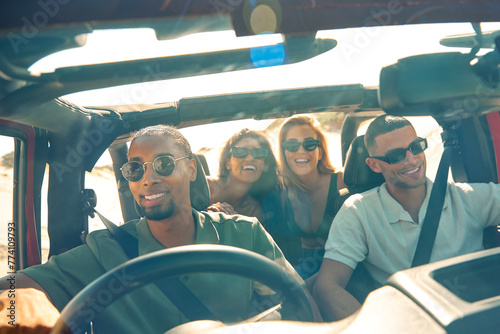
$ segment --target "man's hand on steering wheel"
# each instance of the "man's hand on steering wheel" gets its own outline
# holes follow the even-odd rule
[[[56,322],[60,315],[59,311],[54,307],[47,297],[44,292],[31,288],[20,288],[22,289],[7,290],[0,294],[0,333],[23,333],[48,334]]]

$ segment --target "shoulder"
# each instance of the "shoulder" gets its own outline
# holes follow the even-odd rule
[[[462,183],[448,182],[448,187],[449,191],[455,192],[459,192],[466,193],[472,190],[473,190],[472,184],[466,183]]]
[[[339,191],[342,189],[347,188],[347,185],[344,183],[343,178],[343,170],[338,169],[335,173],[332,174],[332,182],[335,181],[337,186],[337,190]]]
[[[128,257],[120,244],[107,229],[95,231],[89,234],[86,239],[86,244],[94,255],[105,268],[110,269],[128,260]],[[121,229],[137,238],[138,236],[137,225],[140,220],[134,220],[120,226]]]
[[[206,179],[208,184],[209,184],[210,187],[212,187],[220,180],[217,178],[211,177],[207,177]]]
[[[112,235],[108,229],[104,227],[104,229],[94,231],[89,234],[86,239],[87,243],[92,240],[96,240],[94,241],[101,240],[114,239]],[[136,219],[119,226],[119,228],[123,229],[125,232],[129,233],[134,236],[137,237],[137,232],[136,228],[137,224],[140,220]]]
[[[259,252],[258,250],[273,243],[262,226],[256,218],[239,215],[229,215],[218,212],[200,212],[205,216],[202,218],[204,221],[203,225],[205,229],[212,225],[217,236],[219,244],[233,246]]]
[[[210,203],[219,202],[221,193],[222,192],[224,188],[224,184],[223,179],[214,177],[207,177],[207,182],[209,186],[210,194]]]
[[[487,183],[460,183],[448,182],[448,190],[451,195],[459,195],[463,197],[476,196],[490,196],[495,193],[496,195],[500,190],[500,185],[492,183],[493,182]]]
[[[141,219],[134,219],[122,225],[120,225],[120,228],[134,236],[137,237],[137,226]],[[143,219],[145,219],[144,217]]]
[[[93,242],[97,240],[108,239],[112,238],[112,236],[108,229],[103,229],[94,231],[87,235],[86,239],[86,243]]]
[[[495,190],[499,189],[499,185],[491,182],[487,183],[462,183],[448,182],[448,186],[450,190],[460,191],[465,193],[477,190],[483,190],[490,189]]]
[[[258,220],[254,217],[250,217],[238,214],[234,215],[230,215],[220,212],[211,212],[204,211],[200,212],[205,216],[205,219],[210,221],[216,226],[241,226],[252,227],[259,224]]]
[[[362,225],[368,223],[367,216],[379,216],[384,214],[383,196],[380,191],[380,187],[377,187],[361,193],[355,193],[347,198],[335,216],[332,225],[337,227],[346,225],[352,227],[358,224]]]
[[[348,198],[345,202],[345,206],[350,207],[360,207],[369,202],[380,201],[380,191],[381,187],[377,185],[377,187],[371,189],[360,193],[355,193],[348,197]]]
[[[240,236],[244,238],[253,235],[263,233],[264,229],[263,227],[257,218],[238,214],[234,215],[230,215],[220,212],[207,212],[203,211],[204,219],[205,223],[210,222],[218,232],[221,237],[237,236]]]
[[[493,201],[498,202],[500,195],[500,185],[491,182],[489,183],[460,183],[448,182],[448,192],[453,202],[454,201],[469,201],[486,204],[488,202]]]
[[[207,177],[207,183],[208,183],[210,187],[212,187],[217,190],[223,189],[226,180],[225,178],[215,177]]]

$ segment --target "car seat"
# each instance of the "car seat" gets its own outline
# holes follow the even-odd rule
[[[365,161],[369,156],[364,143],[364,136],[362,135],[357,137],[352,141],[346,156],[344,168],[344,182],[347,186],[348,192],[348,196],[366,191],[382,184],[385,180],[381,173],[376,173],[367,165]],[[362,304],[369,293],[378,287],[374,280],[371,277],[362,263],[359,263],[352,275],[345,289],[350,293]]]
[[[206,177],[205,170],[208,170],[208,164],[205,168],[200,160],[198,155],[194,155],[194,159],[196,160],[197,168],[197,176],[195,181],[191,182],[190,187],[190,193],[191,203],[192,207],[199,211],[204,210],[209,206],[210,202],[210,192],[208,183]],[[204,159],[206,158],[203,155],[202,157]],[[205,164],[206,164],[206,160],[204,160]]]
[[[369,156],[364,143],[364,134],[355,138],[351,143],[346,156],[346,160],[344,166],[344,170],[343,179],[349,191],[349,194],[360,193],[373,188],[382,184],[385,180],[381,173],[376,173],[367,165],[365,161]]]
[[[200,163],[203,168],[204,172],[205,172],[205,176],[209,176],[210,174],[210,172],[207,160],[205,156],[206,155],[200,154],[195,154],[195,155],[198,159],[197,163]]]

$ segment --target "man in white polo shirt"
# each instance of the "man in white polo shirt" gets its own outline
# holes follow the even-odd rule
[[[335,320],[344,318],[359,309],[361,305],[345,288],[358,263],[363,262],[373,279],[381,285],[394,273],[411,267],[426,212],[433,183],[426,176],[426,160],[424,152],[427,147],[427,141],[423,138],[418,137],[414,128],[406,118],[384,115],[376,118],[370,125],[365,135],[365,144],[370,155],[365,161],[373,171],[383,174],[386,182],[380,186],[361,194],[351,196],[337,214],[332,224],[325,248],[325,256],[315,285],[314,296],[325,320]],[[463,184],[448,183],[442,212],[430,261],[436,261],[480,250],[482,246],[483,229],[488,226],[495,225],[500,221],[500,187],[496,184]]]

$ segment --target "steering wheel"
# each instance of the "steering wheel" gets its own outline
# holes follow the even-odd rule
[[[52,334],[61,333],[67,323],[72,330],[86,328],[87,311],[90,307],[86,301],[96,297],[99,291],[109,286],[109,282],[119,273],[125,272],[134,279],[127,286],[113,294],[109,304],[124,295],[156,280],[180,275],[204,272],[212,272],[232,274],[252,279],[266,285],[275,291],[283,293],[282,314],[284,319],[295,316],[295,320],[308,321],[314,320],[310,303],[304,289],[297,280],[280,266],[262,255],[236,247],[217,245],[189,245],[158,251],[130,260],[108,272],[95,280],[76,295],[64,308],[51,333]]]

